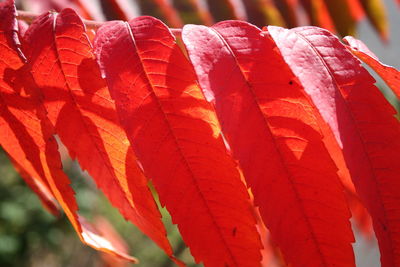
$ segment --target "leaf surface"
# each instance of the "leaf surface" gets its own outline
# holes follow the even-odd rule
[[[44,110],[40,108],[40,97],[34,89],[27,87],[30,85],[18,76],[23,75],[27,75],[26,68],[24,68],[24,57],[20,48],[20,44],[18,36],[18,26],[15,18],[16,11],[12,1],[8,1],[0,4],[0,50],[2,57],[0,64],[0,90],[1,112],[0,123],[1,127],[0,144],[7,153],[13,164],[17,166],[21,175],[25,180],[51,210],[56,210],[56,203],[50,204],[45,192],[52,195],[50,188],[45,175],[40,156],[40,148],[44,146],[45,142],[43,136],[41,120],[46,118]],[[41,185],[42,191],[37,186]]]
[[[351,245],[353,238],[349,221],[350,215],[334,164],[325,148],[311,102],[282,58],[271,40],[261,35],[261,30],[245,22],[230,21],[220,23],[210,28],[202,26],[184,26],[183,39],[205,95],[214,102],[224,132],[234,155],[238,159],[246,180],[253,192],[256,204],[267,227],[271,232],[274,243],[280,247],[288,263],[294,266],[354,266],[354,257]]]
[[[102,79],[82,22],[78,15],[72,9],[66,9],[57,15],[44,15],[38,18],[31,26],[25,35],[26,44],[33,75],[37,84],[41,88],[44,95],[44,104],[48,112],[48,116],[61,140],[67,148],[72,158],[77,159],[83,169],[87,170],[113,205],[118,208],[122,215],[155,241],[168,254],[172,258],[172,249],[166,237],[166,232],[162,222],[161,217],[152,195],[147,186],[147,181],[139,167],[124,130],[120,127],[114,103],[111,98],[104,80]]]
[[[400,266],[400,224],[400,168],[400,124],[394,116],[396,112],[374,85],[374,80],[355,57],[344,47],[337,38],[325,30],[312,27],[304,27],[289,31],[275,27],[268,27],[268,31],[272,36],[287,62],[331,128],[338,142],[343,149],[344,156],[358,194],[371,215],[375,232],[380,246],[382,266]]]
[[[0,144],[7,153],[12,163],[18,172],[27,184],[37,195],[46,209],[54,215],[59,215],[59,208],[48,183],[43,169],[39,146],[45,143],[42,133],[42,127],[48,127],[40,122],[46,119],[44,110],[40,108],[40,98],[36,91],[26,88],[24,82],[18,79],[18,75],[29,75],[24,67],[24,62],[25,58],[20,49],[20,44],[18,34],[19,27],[15,18],[16,12],[14,5],[12,1],[7,1],[0,5],[0,52],[2,56],[2,60],[0,63],[0,94],[1,108],[0,127],[2,135],[0,137]]]
[[[394,92],[398,99],[400,99],[400,73],[397,69],[393,67],[380,62],[378,58],[374,55],[362,41],[350,36],[348,36],[343,39],[350,46],[349,48],[352,53],[365,63],[369,65],[385,82],[391,89]]]
[[[152,180],[162,203],[170,212],[173,222],[177,224],[184,240],[191,250],[196,262],[204,261],[205,266],[259,266],[261,259],[260,251],[261,245],[255,226],[255,221],[248,194],[233,160],[227,153],[221,134],[219,124],[212,106],[206,101],[200,89],[196,83],[194,71],[176,43],[175,39],[167,27],[157,19],[150,17],[141,17],[128,22],[110,22],[99,29],[95,42],[96,54],[116,104],[121,123],[125,129],[145,172]]]
[[[2,57],[0,61],[1,116],[0,121],[1,129],[0,142],[2,146],[12,158],[15,163],[34,179],[48,187],[63,209],[83,243],[136,263],[136,259],[116,249],[113,244],[99,235],[91,225],[83,222],[83,218],[77,214],[77,206],[73,190],[69,185],[69,180],[62,170],[62,166],[57,143],[53,136],[54,130],[46,115],[46,111],[42,104],[40,93],[32,78],[28,67],[21,58],[22,54],[17,45],[19,44],[18,37],[16,15],[14,1],[10,0],[0,4],[0,50]]]

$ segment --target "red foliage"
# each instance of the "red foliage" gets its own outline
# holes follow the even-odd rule
[[[183,27],[182,38],[185,47],[180,46],[168,27],[154,17],[139,17],[128,22],[118,21],[106,23],[95,32],[86,33],[85,22],[71,9],[41,15],[29,26],[17,22],[14,1],[8,0],[0,5],[0,143],[26,182],[38,195],[47,209],[56,214],[62,208],[83,242],[99,250],[133,261],[117,236],[105,228],[99,232],[78,215],[75,195],[63,170],[55,134],[93,179],[120,213],[157,243],[176,264],[185,265],[174,256],[159,212],[147,183],[152,181],[162,204],[167,208],[196,261],[209,266],[261,266],[262,241],[279,260],[294,266],[354,266],[349,205],[358,226],[368,235],[372,234],[371,221],[380,246],[382,267],[400,266],[400,125],[394,110],[374,85],[374,80],[360,64],[359,58],[376,70],[399,97],[399,72],[394,68],[384,65],[358,40],[348,37],[346,46],[330,32],[316,27],[306,27],[289,30],[270,26],[262,30],[246,22],[225,21],[211,27],[190,25]],[[312,21],[348,33],[363,14],[362,5],[351,6],[358,1],[285,1],[282,6],[271,0],[256,3],[269,11],[287,13],[284,23],[296,24],[298,7],[302,2]],[[226,16],[241,17],[246,15],[242,2],[230,0],[225,3]],[[166,1],[156,1],[172,24],[181,24],[176,11]],[[340,2],[345,3],[347,24],[337,17]],[[72,1],[81,8],[86,9],[82,1]],[[112,1],[117,10],[121,1]],[[378,17],[367,12],[372,21]],[[271,243],[265,241],[269,230]],[[383,33],[381,25],[375,25]]]

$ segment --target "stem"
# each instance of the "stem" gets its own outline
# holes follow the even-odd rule
[[[17,10],[17,18],[18,20],[22,20],[28,23],[28,24],[32,23],[32,21],[38,16],[34,14],[29,12]]]
[[[18,10],[17,13],[17,19],[20,20],[27,22],[28,24],[32,23],[34,19],[36,19],[39,15],[28,11],[24,11]],[[96,30],[105,23],[91,20],[82,19],[83,22],[87,28],[88,29]],[[181,35],[182,29],[172,28],[170,28],[171,32],[177,37],[179,37]]]
[[[28,11],[24,11],[18,10],[17,13],[17,18],[18,20],[22,20],[28,23],[29,24],[33,22],[39,15]],[[104,24],[104,22],[100,22],[89,20],[82,19],[83,23],[85,24],[88,29],[92,29],[97,30],[100,26]],[[50,11],[48,12],[54,13],[56,13],[52,11]]]

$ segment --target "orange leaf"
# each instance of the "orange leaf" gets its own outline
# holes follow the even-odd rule
[[[184,240],[191,250],[196,262],[203,261],[206,266],[259,266],[261,258],[260,251],[261,246],[248,194],[233,160],[227,153],[213,107],[205,100],[196,82],[193,70],[167,27],[157,19],[150,17],[141,17],[128,22],[109,22],[99,29],[95,42],[98,58],[117,107],[121,122],[146,173],[152,180],[159,195],[161,203],[166,206],[172,217],[173,222],[177,224]]]
[[[173,258],[171,247],[166,237],[166,232],[162,222],[161,217],[152,195],[147,186],[147,180],[141,172],[124,131],[120,126],[114,104],[110,96],[104,80],[102,79],[82,22],[76,13],[70,9],[65,9],[59,14],[42,15],[32,24],[24,36],[26,42],[28,58],[32,67],[32,73],[37,84],[41,89],[44,95],[44,104],[48,112],[48,116],[61,140],[67,148],[72,158],[77,158],[82,168],[87,170],[114,206],[118,208],[122,215],[155,241],[169,256]]]
[[[45,154],[45,150],[46,142],[44,134],[50,131],[51,127],[46,122],[45,110],[40,105],[40,97],[36,91],[29,86],[29,74],[24,66],[24,57],[20,49],[20,45],[18,37],[18,26],[15,18],[16,11],[12,1],[8,1],[0,4],[0,52],[1,56],[0,65],[0,105],[1,110],[0,123],[0,144],[7,153],[12,162],[26,182],[38,196],[46,208],[54,214],[58,213],[58,209],[48,182],[45,176],[45,171],[42,165],[47,163],[42,161],[46,156],[40,154]]]
[[[2,129],[0,137],[1,144],[14,161],[26,171],[32,178],[37,179],[46,184],[65,212],[77,233],[83,242],[97,249],[105,251],[136,263],[136,259],[114,248],[113,244],[96,233],[89,224],[81,224],[81,219],[77,214],[77,206],[73,191],[69,184],[68,178],[63,172],[57,143],[53,136],[54,132],[51,124],[46,117],[45,109],[42,105],[38,87],[31,78],[28,66],[21,59],[21,53],[18,48],[16,13],[14,1],[10,0],[0,4],[0,49],[2,57],[0,63],[1,111]]]

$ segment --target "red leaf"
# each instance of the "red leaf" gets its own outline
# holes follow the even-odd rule
[[[189,63],[176,43],[174,37],[165,25],[151,17],[140,17],[128,23],[112,21],[99,29],[95,42],[98,58],[117,106],[121,122],[145,171],[152,180],[163,204],[171,214],[173,222],[177,223],[185,243],[189,246],[196,261],[203,261],[206,266],[259,266],[261,258],[260,253],[261,243],[255,227],[255,221],[248,195],[233,161],[226,152],[219,125],[212,107],[205,99],[195,81],[195,75]]]
[[[1,127],[0,142],[3,147],[16,163],[34,179],[46,184],[65,212],[81,240],[86,244],[100,250],[108,252],[136,263],[136,259],[114,248],[113,244],[96,233],[94,228],[88,224],[81,222],[82,218],[77,215],[77,206],[73,191],[69,184],[68,178],[63,172],[57,143],[53,136],[54,132],[52,127],[46,116],[45,109],[42,105],[40,95],[29,71],[28,65],[24,65],[18,47],[16,13],[14,2],[10,0],[0,4],[0,50],[2,57],[0,61],[1,115]]]
[[[362,41],[350,36],[344,37],[344,41],[348,43],[350,47],[348,47],[351,52],[361,60],[372,68],[386,83],[396,95],[399,100],[400,98],[400,72],[395,68],[391,66],[386,65],[380,62],[378,58],[374,55]]]
[[[10,157],[13,164],[16,165],[21,175],[27,183],[38,195],[45,205],[50,208],[50,211],[57,210],[55,202],[51,203],[50,199],[52,194],[49,185],[45,176],[45,172],[40,153],[44,153],[45,139],[43,135],[42,127],[49,126],[41,123],[46,119],[44,110],[40,106],[40,98],[36,91],[28,86],[28,78],[21,80],[21,75],[29,77],[23,62],[25,59],[20,49],[20,45],[18,37],[18,26],[15,18],[16,12],[13,1],[8,1],[0,4],[0,53],[2,56],[0,63],[0,100],[1,106],[0,127],[1,131],[0,140],[0,144]]]
[[[2,56],[0,63],[0,96],[1,108],[0,127],[0,144],[7,153],[11,161],[24,180],[37,195],[46,209],[54,215],[59,215],[58,205],[54,198],[53,194],[45,177],[45,173],[40,156],[40,145],[44,145],[45,141],[41,128],[49,126],[41,122],[46,119],[44,110],[39,106],[40,100],[39,96],[35,91],[30,88],[25,88],[24,82],[19,79],[19,75],[29,76],[24,67],[24,62],[25,58],[20,49],[20,44],[18,36],[18,25],[15,18],[16,12],[13,1],[6,1],[0,5],[0,53]]]
[[[349,205],[351,210],[353,219],[356,226],[364,236],[365,238],[370,239],[374,236],[372,221],[372,219],[370,215],[359,198],[358,194],[352,192],[346,191]]]
[[[167,254],[172,257],[172,249],[166,237],[166,232],[162,222],[161,217],[150,191],[147,186],[147,180],[143,175],[136,162],[135,154],[130,150],[130,144],[123,130],[119,125],[117,114],[104,80],[102,79],[82,22],[76,13],[70,9],[65,9],[58,15],[43,15],[34,22],[28,30],[25,36],[26,44],[33,75],[37,84],[41,88],[44,95],[44,104],[48,112],[48,116],[61,140],[67,148],[72,158],[77,158],[82,168],[88,171],[113,205],[118,208],[122,215],[136,225],[146,234],[154,240]]]
[[[335,166],[324,146],[317,120],[314,115],[313,105],[282,58],[271,40],[261,35],[259,29],[247,23],[231,21],[217,24],[211,28],[200,26],[184,26],[183,38],[205,94],[214,98],[217,113],[234,155],[239,161],[247,181],[251,188],[263,219],[272,236],[273,241],[280,247],[287,261],[294,266],[354,266],[354,257],[351,245],[353,238],[349,221],[350,215],[336,171]]]
[[[382,266],[400,266],[400,233],[399,229],[400,213],[400,151],[400,124],[394,116],[396,112],[385,99],[374,85],[374,80],[360,64],[358,60],[344,47],[336,37],[324,30],[313,27],[305,27],[290,31],[274,27],[268,27],[269,31],[284,56],[286,61],[298,78],[320,111],[322,116],[330,126],[338,142],[343,148],[344,156],[355,186],[363,202],[372,216],[375,232],[380,246]]]
[[[286,266],[288,265],[284,263],[284,260],[280,251],[276,246],[276,245],[272,243],[271,237],[270,233],[262,220],[261,216],[257,207],[254,207],[254,212],[256,216],[257,220],[257,228],[261,238],[263,246],[263,249],[261,250],[262,256],[262,261],[261,263],[262,267],[281,267]]]

